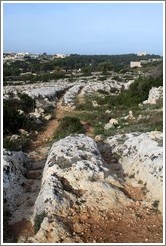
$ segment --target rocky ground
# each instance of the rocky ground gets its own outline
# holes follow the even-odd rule
[[[107,81],[93,84],[93,87],[85,81],[70,84],[64,81],[55,86],[53,83],[40,85],[40,88],[35,85],[29,85],[21,88],[22,92],[26,92],[37,101],[38,110],[32,114],[36,118],[42,120],[45,115],[46,106],[52,104],[55,108],[51,117],[43,128],[35,137],[25,152],[4,151],[4,213],[8,222],[4,224],[4,242],[35,243],[161,243],[163,239],[163,225],[162,218],[163,202],[162,198],[163,174],[163,160],[162,133],[157,131],[141,133],[137,132],[118,134],[107,137],[103,140],[100,135],[94,135],[93,129],[88,121],[82,121],[85,130],[84,134],[71,135],[57,141],[53,139],[54,133],[63,117],[77,111],[75,102],[84,102],[84,96],[101,90],[111,94],[111,87],[120,90],[123,83],[118,83]],[[17,97],[18,86],[5,88],[5,99],[12,93]],[[157,100],[161,92],[161,87],[158,93],[151,92],[148,100]],[[138,121],[130,111],[124,122]],[[115,121],[109,121],[108,129],[119,124]]]

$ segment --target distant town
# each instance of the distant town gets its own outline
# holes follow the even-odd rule
[[[50,55],[52,54],[42,53],[44,54],[38,54],[26,52],[20,52],[16,53],[12,52],[7,52],[3,54],[3,62],[6,63],[4,62],[20,61],[24,61],[24,60],[29,58],[30,59],[43,59],[43,57],[49,59],[53,60],[59,58],[59,59],[63,59],[70,56],[70,54],[59,54],[61,53],[54,54]],[[153,62],[158,62],[163,60],[163,58],[162,57],[158,57],[146,59],[141,59],[143,57],[145,57],[149,55],[147,52],[142,52],[142,51],[137,53],[137,57],[141,57],[139,61],[130,61],[130,66],[131,68],[136,67],[142,67],[143,64],[145,64]]]
[[[3,74],[3,154],[4,242],[35,243],[41,242],[48,243],[101,243],[152,242],[162,243],[163,179],[163,58],[158,55],[151,55],[146,52],[139,52],[135,54],[109,55],[45,54],[33,54],[23,52],[19,53],[4,53]]]

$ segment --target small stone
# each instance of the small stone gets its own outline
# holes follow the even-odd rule
[[[75,233],[82,233],[84,229],[83,228],[80,224],[77,223],[73,225],[73,229]]]

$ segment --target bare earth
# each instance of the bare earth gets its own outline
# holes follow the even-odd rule
[[[78,207],[69,208],[68,217],[58,216],[57,217],[59,221],[64,223],[73,237],[74,238],[81,238],[82,242],[89,243],[162,243],[163,238],[162,215],[154,209],[142,206],[141,202],[145,196],[139,188],[135,188],[128,183],[126,187],[126,192],[133,198],[133,202],[131,202],[124,207],[112,209],[108,211],[88,210],[78,212]],[[34,181],[35,177],[40,179],[41,172],[36,172],[44,167],[40,166],[35,171],[35,165],[45,160],[48,152],[48,147],[50,147],[53,135],[59,123],[59,119],[70,113],[72,109],[63,105],[60,99],[55,110],[55,118],[49,121],[43,130],[39,134],[28,150],[28,152],[35,152],[39,154],[31,156],[34,166],[33,170],[30,170],[29,174],[30,184],[29,190],[33,189]],[[22,220],[10,226],[10,229],[15,239],[19,238],[21,236],[34,236],[34,229],[31,222],[23,218]],[[93,136],[93,130],[88,122],[82,122],[88,135]],[[52,242],[52,239],[48,231],[47,243]],[[108,159],[105,155],[104,159]],[[62,239],[62,243],[66,242]]]

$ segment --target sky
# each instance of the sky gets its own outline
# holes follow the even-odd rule
[[[13,3],[3,3],[3,48],[4,52],[19,52],[42,53],[53,54],[57,53],[70,54],[123,54],[136,53],[139,51],[145,51],[150,54],[157,54],[162,55],[163,49],[163,7],[162,3],[113,3],[59,3],[55,2],[51,3],[22,3],[17,2]]]

